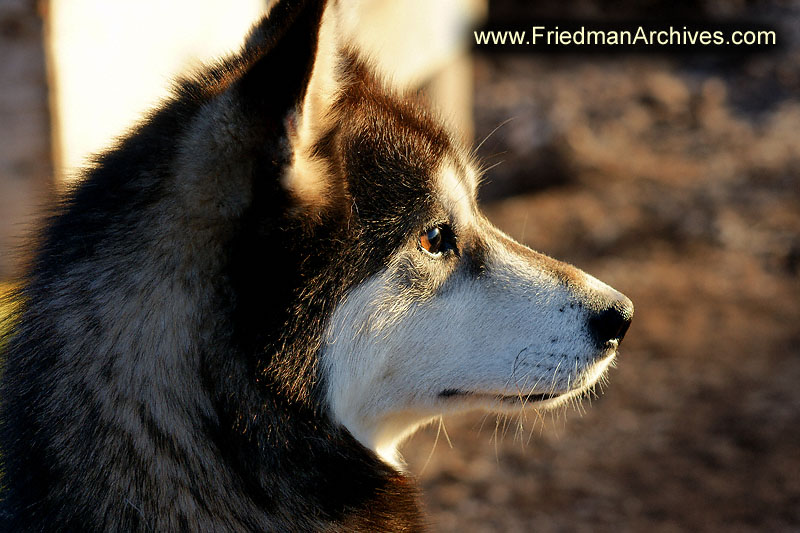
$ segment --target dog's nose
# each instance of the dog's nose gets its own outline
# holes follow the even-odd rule
[[[634,308],[631,300],[620,294],[609,306],[602,310],[595,313],[589,320],[589,327],[590,331],[598,345],[602,346],[612,340],[621,341],[628,329],[633,316]]]

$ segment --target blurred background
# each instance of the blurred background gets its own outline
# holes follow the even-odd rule
[[[800,531],[800,2],[784,0],[627,1],[595,0],[526,2],[521,0],[362,0],[346,7],[358,12],[349,31],[382,60],[385,69],[402,82],[425,89],[467,139],[484,140],[478,153],[491,168],[480,196],[494,223],[527,245],[573,263],[626,293],[636,304],[636,315],[605,393],[578,409],[508,418],[478,414],[444,419],[416,435],[402,448],[410,468],[424,486],[427,511],[436,531]],[[267,7],[262,0],[210,1],[0,0],[0,280],[10,281],[20,268],[19,244],[41,210],[77,174],[75,169],[166,94],[172,76],[237,47],[250,24]],[[572,55],[532,53],[505,54],[471,45],[472,31],[485,23],[517,25],[542,19],[589,20],[761,21],[776,28],[780,46],[758,54],[700,54]]]

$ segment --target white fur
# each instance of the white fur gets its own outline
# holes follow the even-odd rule
[[[459,178],[454,166],[446,164],[439,173],[438,179],[441,192],[441,199],[444,204],[446,209],[452,213],[456,221],[460,223],[465,222],[474,217],[473,211],[474,207],[473,196],[474,198],[474,186],[468,186],[468,182]]]
[[[555,405],[586,390],[601,376],[615,355],[614,347],[599,350],[587,330],[588,311],[576,305],[579,300],[617,292],[587,275],[583,279],[577,269],[532,253],[520,253],[520,247],[478,215],[472,193],[449,165],[440,173],[438,197],[460,228],[479,231],[490,250],[485,274],[478,277],[454,273],[431,298],[421,298],[400,281],[405,254],[425,253],[412,247],[399,251],[389,266],[353,290],[332,315],[322,352],[322,364],[328,380],[327,398],[335,418],[359,440],[391,464],[398,465],[397,445],[420,425],[442,413],[474,409],[517,410],[525,403],[526,394],[555,393],[563,396],[534,404],[540,408]],[[560,268],[566,273],[577,287],[559,280]],[[465,391],[470,395],[440,396],[446,390]]]

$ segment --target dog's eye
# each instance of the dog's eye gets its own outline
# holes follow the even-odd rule
[[[435,255],[441,252],[440,248],[442,243],[442,236],[441,231],[437,226],[420,235],[420,243],[422,247],[426,252]]]
[[[436,226],[420,234],[419,244],[422,249],[429,254],[438,257],[444,252],[455,248],[454,240],[454,236],[451,230],[446,226]]]

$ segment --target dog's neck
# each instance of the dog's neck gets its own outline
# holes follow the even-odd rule
[[[412,479],[383,462],[343,428],[335,426],[325,414],[277,398],[266,390],[239,390],[232,399],[219,406],[220,423],[223,428],[218,442],[225,456],[225,460],[247,486],[256,503],[276,519],[286,516],[293,517],[287,529],[329,529],[347,531],[417,531],[424,529],[416,485]],[[251,405],[251,411],[241,412],[241,405]],[[307,509],[315,509],[316,516],[308,516]],[[231,399],[231,390],[225,395]]]

